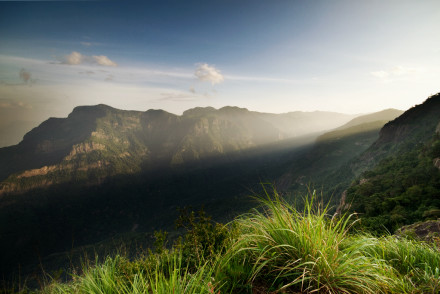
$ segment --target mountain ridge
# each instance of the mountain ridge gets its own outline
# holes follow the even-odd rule
[[[21,142],[14,146],[0,148],[0,161],[7,163],[0,168],[0,194],[24,191],[38,187],[44,187],[57,183],[79,180],[93,182],[99,182],[106,177],[119,174],[138,172],[143,169],[163,165],[174,166],[190,162],[194,162],[213,157],[221,157],[232,152],[241,151],[279,141],[302,134],[309,124],[314,131],[322,130],[323,125],[328,127],[349,119],[350,115],[322,112],[295,114],[281,115],[253,112],[244,108],[234,107],[189,109],[180,116],[161,110],[134,111],[117,109],[103,104],[91,106],[78,106],[65,118],[50,118],[26,134]],[[315,124],[321,114],[337,121]]]

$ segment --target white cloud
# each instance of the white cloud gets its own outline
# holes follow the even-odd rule
[[[395,75],[399,75],[412,74],[417,72],[417,70],[413,68],[411,68],[400,66],[395,66],[391,71],[391,73]]]
[[[418,72],[418,70],[414,68],[399,66],[397,66],[387,71],[383,70],[372,72],[369,73],[377,78],[384,79],[399,76],[410,75]]]
[[[385,71],[381,70],[383,71],[379,71],[371,72],[370,74],[378,78],[382,78],[381,79],[385,78],[389,76],[389,73]]]
[[[205,63],[201,64],[197,64],[198,66],[195,71],[195,75],[199,80],[203,81],[207,81],[211,83],[212,85],[216,84],[221,83],[224,81],[224,77],[218,69]]]
[[[111,60],[106,56],[100,55],[102,56],[93,56],[94,61],[100,65],[107,66],[117,66],[117,64]]]
[[[65,56],[63,60],[63,64],[73,65],[86,64],[84,63],[92,64],[96,64],[104,66],[117,66],[117,64],[106,56],[102,55],[98,56],[87,56],[75,51],[74,51],[70,54]]]
[[[71,65],[77,65],[82,63],[84,59],[83,55],[81,53],[74,51],[70,54],[65,56],[64,61],[64,63]]]
[[[277,78],[269,77],[247,76],[227,75],[228,76],[224,76],[229,80],[241,81],[252,82],[265,82],[284,83],[298,83],[306,81],[304,80],[297,80],[291,79]]]

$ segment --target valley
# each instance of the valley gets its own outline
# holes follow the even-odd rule
[[[2,273],[17,273],[18,267],[24,275],[33,275],[42,264],[47,271],[54,271],[68,263],[76,264],[83,254],[108,254],[123,243],[129,252],[153,246],[153,232],[163,230],[170,232],[174,239],[179,234],[174,223],[179,215],[179,209],[186,207],[196,210],[203,208],[215,221],[226,223],[257,205],[251,196],[260,195],[267,184],[272,185],[286,199],[297,203],[311,189],[322,193],[323,201],[331,203],[331,210],[340,209],[365,213],[364,203],[370,197],[365,190],[360,197],[356,183],[365,183],[364,177],[375,175],[385,159],[410,151],[415,155],[422,151],[429,156],[437,152],[427,150],[424,144],[437,146],[433,138],[438,127],[439,95],[435,95],[413,110],[406,112],[389,110],[353,118],[344,115],[326,114],[329,119],[337,117],[333,130],[325,132],[322,128],[312,127],[313,133],[293,135],[294,127],[305,129],[307,118],[289,117],[293,127],[286,130],[286,115],[281,119],[275,115],[255,113],[232,107],[216,110],[211,108],[190,110],[180,117],[162,111],[130,112],[113,109],[103,105],[76,108],[67,119],[50,119],[28,133],[20,144],[0,149],[2,161],[2,174],[0,206],[0,222],[9,226],[1,226],[1,251],[10,253],[1,257]],[[401,225],[432,216],[437,206],[434,200],[421,201],[427,207],[414,217],[397,223]],[[377,218],[368,207],[366,225],[376,222]],[[388,221],[379,223],[391,230],[398,227]],[[432,168],[432,185],[437,185],[438,177]],[[418,140],[421,149],[412,149],[410,143]],[[399,140],[392,143],[396,132],[391,130],[398,130]],[[389,211],[384,208],[379,214],[381,218]],[[434,191],[426,197],[436,197]],[[425,181],[422,177],[417,185]]]

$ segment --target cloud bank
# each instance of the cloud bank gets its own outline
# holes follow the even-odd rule
[[[197,64],[198,66],[195,71],[194,75],[201,81],[205,81],[209,82],[213,85],[221,83],[224,81],[224,77],[218,69],[213,66],[204,63],[200,64]]]
[[[116,65],[118,64],[111,60],[106,56],[102,55],[96,56],[97,55],[91,56],[87,56],[75,51],[74,51],[70,54],[63,57],[62,63],[70,65],[89,64],[97,64],[103,66],[118,66]]]

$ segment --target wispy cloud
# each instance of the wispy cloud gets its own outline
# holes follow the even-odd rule
[[[156,100],[161,101],[166,101],[183,102],[192,101],[196,100],[196,97],[194,95],[190,95],[183,93],[173,93],[169,92],[171,93],[161,93],[160,95],[161,97]]]
[[[74,51],[70,54],[63,57],[62,63],[70,65],[89,64],[96,64],[104,66],[117,66],[117,64],[106,56],[102,55],[96,56],[97,55],[91,56],[87,56],[75,51]]]
[[[397,66],[387,70],[382,70],[378,71],[370,72],[371,75],[375,77],[383,80],[394,77],[414,74],[418,72],[418,70],[414,68],[401,66]]]
[[[8,99],[0,99],[0,108],[3,109],[15,109],[19,108],[30,109],[33,107],[29,104],[25,103],[21,101],[15,101]]]
[[[117,66],[117,65],[114,61],[110,60],[107,56],[100,55],[102,56],[92,56],[92,57],[97,64],[105,66]]]
[[[370,74],[378,78],[382,78],[381,79],[388,77],[390,74],[391,73],[382,70],[380,71],[370,72]]]
[[[248,76],[247,76],[246,76],[226,75],[225,78],[229,80],[241,81],[258,82],[265,82],[284,83],[297,83],[302,81],[292,79],[276,78],[268,77]]]
[[[212,66],[205,63],[200,63],[202,64],[197,64],[197,67],[194,74],[200,81],[207,81],[211,83],[212,85],[221,83],[224,81],[224,77],[221,73],[220,70]]]
[[[391,71],[392,74],[395,75],[401,75],[412,74],[417,73],[418,70],[414,68],[405,67],[401,66],[395,66]]]

